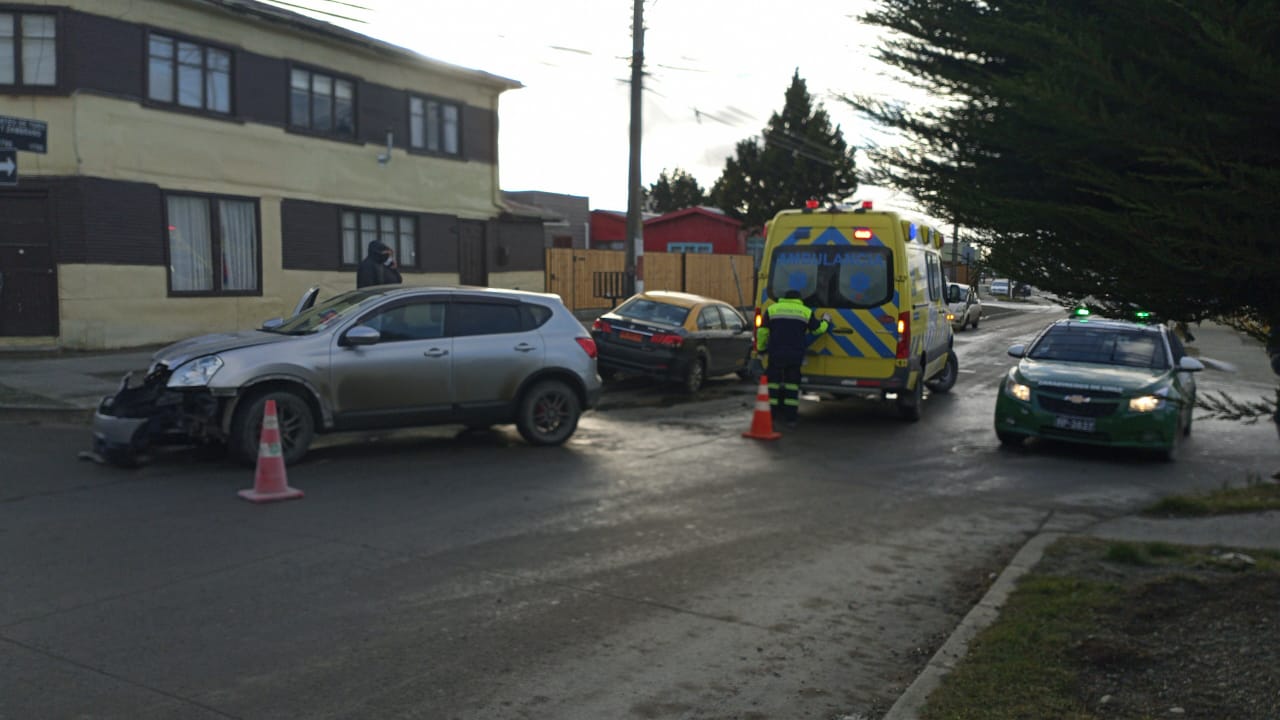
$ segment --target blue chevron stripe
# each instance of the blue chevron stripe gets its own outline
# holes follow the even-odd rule
[[[865,354],[849,339],[837,334],[830,334],[831,337],[849,357],[865,357]]]
[[[805,231],[806,233],[811,229],[807,227],[801,228],[794,229],[790,235],[780,243],[780,247],[796,245],[801,238],[800,235],[801,231]]]
[[[865,340],[880,357],[893,357],[896,353],[892,350],[858,317],[854,311],[845,309],[836,312]]]

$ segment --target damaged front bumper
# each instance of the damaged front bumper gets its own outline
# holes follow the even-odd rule
[[[124,376],[115,395],[104,397],[97,408],[92,423],[93,451],[103,459],[116,465],[131,466],[137,464],[139,456],[153,445],[190,444],[220,440],[222,435],[218,421],[220,402],[205,389],[171,389],[167,387],[169,370],[161,366],[147,375],[139,386],[131,386],[132,374]]]

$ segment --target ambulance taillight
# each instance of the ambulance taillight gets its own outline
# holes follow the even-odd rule
[[[898,339],[896,354],[896,359],[908,359],[910,352],[910,312],[904,312],[899,314],[897,323]]]

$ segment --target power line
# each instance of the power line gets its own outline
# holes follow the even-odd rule
[[[319,9],[314,7],[288,2],[284,0],[264,0],[275,6],[338,19],[359,24],[367,24],[366,20],[361,19]],[[368,11],[369,8],[353,5],[346,3],[338,3],[337,0],[327,0],[330,2]]]

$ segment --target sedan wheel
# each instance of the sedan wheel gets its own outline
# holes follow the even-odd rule
[[[545,446],[562,444],[574,433],[581,413],[581,409],[577,394],[564,382],[557,380],[545,380],[534,385],[522,396],[517,421],[517,428],[523,438],[531,444]]]
[[[682,383],[683,389],[688,393],[692,394],[697,392],[703,385],[705,381],[705,359],[701,357],[695,357],[690,363]]]
[[[304,399],[289,391],[272,391],[247,399],[240,404],[233,419],[228,445],[236,459],[247,466],[256,464],[259,452],[266,402],[274,399],[280,436],[282,455],[286,465],[298,462],[306,453],[314,437],[315,427],[310,407]]]

